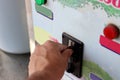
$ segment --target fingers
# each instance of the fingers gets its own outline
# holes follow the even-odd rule
[[[67,61],[72,54],[73,53],[72,49],[68,49],[64,50],[64,52],[62,54],[62,55],[66,61]]]
[[[42,70],[48,68],[54,70],[55,67],[57,73],[58,70],[58,73],[63,74],[64,70],[65,70],[65,66],[67,65],[68,60],[72,53],[73,52],[72,49],[68,49],[67,46],[62,45],[62,44],[51,41],[48,41],[46,42],[42,45],[36,45],[36,47],[34,53],[31,55],[29,65],[29,75],[30,75],[35,72],[39,70]],[[57,66],[62,66],[62,67],[61,69]]]
[[[66,48],[68,47],[64,45],[63,45],[59,43],[57,43],[49,40],[47,41],[43,44],[43,45],[52,50],[56,49],[60,51],[60,52]]]
[[[58,52],[62,53],[60,54],[66,59],[64,60],[68,60],[68,59],[71,55],[73,53],[72,49],[70,49],[68,48],[67,50],[67,46],[63,45],[59,43],[57,43],[49,40],[47,41],[42,45],[37,45],[36,48],[37,49],[39,50],[34,50],[39,52],[36,52],[36,54],[41,55],[43,56],[42,54],[44,52],[45,53],[46,53],[45,50],[46,52],[46,49],[50,51],[54,51],[52,52],[56,51],[56,54]],[[42,50],[42,53],[41,54],[40,53]],[[46,55],[48,54],[45,54],[44,55],[45,56]]]

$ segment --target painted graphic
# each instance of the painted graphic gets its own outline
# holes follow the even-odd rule
[[[95,63],[85,60],[84,59],[83,66],[83,76],[85,80],[113,80],[109,74],[103,70],[100,66]]]
[[[90,76],[89,76],[91,80],[102,80],[102,79],[93,73],[90,73]]]
[[[49,33],[43,29],[39,27],[36,27],[35,25],[34,29],[34,33],[36,42],[40,44],[46,43],[45,42],[45,41],[50,40],[56,42],[58,42],[58,40],[50,35],[50,33]]]
[[[118,54],[120,54],[120,43],[118,43],[105,37],[101,35],[100,38],[100,44],[105,47],[108,48],[108,49],[113,51],[117,53]]]
[[[59,0],[63,5],[71,7],[76,9],[81,8],[83,8],[87,6],[88,5],[92,5],[94,10],[95,9],[101,8],[100,9],[105,11],[107,13],[108,17],[112,17],[112,16],[116,17],[120,17],[120,0],[106,0],[108,1],[104,0]]]
[[[39,44],[43,44],[47,39],[48,41],[50,36],[51,36],[48,32],[43,29],[39,27],[34,27],[34,31],[35,39]]]

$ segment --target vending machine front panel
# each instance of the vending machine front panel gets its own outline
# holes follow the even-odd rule
[[[35,0],[31,0],[32,8],[32,13],[34,29],[35,39],[39,44],[43,44],[46,40],[51,40],[57,42],[62,43],[62,36],[63,32],[65,32],[70,35],[83,42],[84,44],[83,58],[82,73],[82,79],[85,80],[119,80],[120,78],[119,74],[120,72],[119,66],[120,66],[120,39],[120,0],[44,0],[47,2],[40,4]],[[72,74],[65,72],[65,74],[63,77],[63,80],[80,80],[78,77],[73,74]],[[71,75],[69,76],[75,79],[67,79],[65,75]]]

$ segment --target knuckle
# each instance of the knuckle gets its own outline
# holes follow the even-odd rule
[[[52,41],[48,40],[44,43],[48,45],[52,43]]]
[[[50,40],[45,41],[48,43],[49,43],[53,42]]]

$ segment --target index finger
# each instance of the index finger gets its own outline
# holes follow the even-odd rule
[[[56,49],[61,52],[63,50],[67,48],[68,47],[59,43],[48,40],[49,41],[46,41],[43,45],[47,47],[52,50]]]

